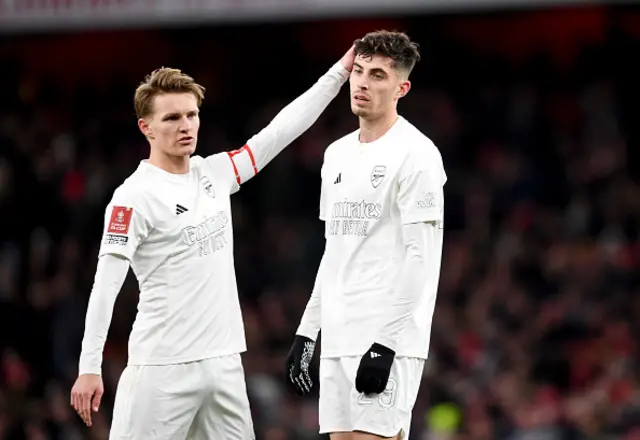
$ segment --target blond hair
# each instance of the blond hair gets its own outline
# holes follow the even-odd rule
[[[192,93],[196,98],[199,107],[204,99],[205,88],[195,82],[193,78],[178,69],[163,67],[153,71],[151,74],[146,76],[144,81],[138,87],[135,92],[134,102],[136,113],[139,118],[143,118],[153,113],[153,101],[156,96],[167,93]]]

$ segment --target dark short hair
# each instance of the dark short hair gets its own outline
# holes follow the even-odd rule
[[[381,30],[368,33],[362,38],[355,40],[355,55],[371,58],[378,55],[390,58],[393,62],[393,68],[406,71],[408,75],[420,59],[420,52],[418,44],[411,41],[407,34],[403,32]]]

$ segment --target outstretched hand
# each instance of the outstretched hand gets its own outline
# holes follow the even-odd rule
[[[355,45],[353,45],[345,54],[341,59],[340,61],[343,66],[346,70],[350,72],[352,71],[355,57]]]

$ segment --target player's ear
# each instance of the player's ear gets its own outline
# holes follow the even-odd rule
[[[138,121],[138,125],[140,130],[144,135],[145,137],[149,138],[153,138],[153,132],[148,121],[141,117]]]
[[[398,89],[397,97],[398,99],[404,97],[410,91],[411,87],[411,82],[407,80],[405,80],[400,83],[400,85]]]

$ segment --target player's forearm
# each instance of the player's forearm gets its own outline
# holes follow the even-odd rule
[[[304,336],[314,341],[316,340],[321,327],[321,281],[323,277],[325,263],[325,259],[323,255],[316,277],[313,290],[304,312],[299,326],[296,332],[297,335]]]
[[[339,61],[309,89],[280,111],[267,127],[247,142],[254,155],[256,167],[258,171],[262,169],[278,154],[287,146],[312,126],[329,104],[338,94],[342,86],[349,77],[349,73]]]
[[[407,323],[410,319],[418,303],[428,281],[428,268],[427,251],[435,240],[436,230],[435,223],[424,223],[407,224],[402,227],[403,240],[405,247],[405,257],[395,290],[393,303],[389,311],[389,316],[375,341],[395,351],[400,337]]]
[[[321,312],[320,295],[316,293],[315,288],[308,302],[296,333],[296,335],[304,336],[314,341],[316,340],[321,326]]]
[[[85,322],[85,328],[79,364],[79,374],[101,374],[103,348],[105,343],[112,317],[115,301],[126,277],[129,267],[129,261],[123,257],[107,254],[99,258],[93,287],[90,297]]]

